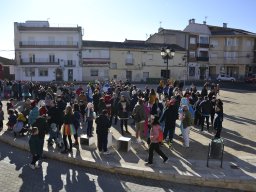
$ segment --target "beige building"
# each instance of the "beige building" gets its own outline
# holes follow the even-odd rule
[[[210,66],[209,75],[213,77],[221,73],[230,75],[238,79],[242,79],[250,74],[255,72],[255,48],[256,34],[246,31],[239,29],[228,28],[226,23],[223,23],[223,27],[212,26],[208,26],[211,32],[210,47]]]
[[[107,79],[107,75],[109,79],[124,80],[129,79],[127,80],[134,82],[144,82],[148,79],[159,79],[164,77],[167,69],[167,64],[162,58],[160,54],[161,48],[169,44],[164,44],[148,43],[144,41],[135,41],[127,40],[123,42],[83,41],[83,70],[86,74],[83,79],[85,80],[89,79],[90,80],[100,79],[101,80]],[[184,72],[186,69],[186,64],[183,59],[186,54],[185,49],[179,46],[174,44],[170,44],[169,47],[175,50],[175,54],[174,58],[168,61],[168,68],[171,78],[180,80],[184,80]],[[92,54],[88,54],[89,51]]]

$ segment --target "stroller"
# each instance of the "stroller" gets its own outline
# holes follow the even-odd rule
[[[48,145],[52,146],[53,145],[53,141],[51,140],[55,140],[54,141],[57,147],[58,146],[60,148],[62,148],[64,145],[60,132],[59,132],[56,124],[55,123],[51,123],[49,133],[50,136],[48,140]]]

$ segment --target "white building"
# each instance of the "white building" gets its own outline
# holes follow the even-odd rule
[[[15,58],[16,62],[15,71],[15,80],[36,81],[75,81],[82,81],[82,75],[82,29],[80,26],[74,27],[56,27],[50,26],[48,21],[27,21],[24,23],[14,23],[14,28]]]

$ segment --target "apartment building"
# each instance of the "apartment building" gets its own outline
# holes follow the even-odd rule
[[[188,24],[184,30],[184,31],[189,33],[188,52],[188,71],[189,79],[194,80],[204,80],[209,78],[209,44],[211,33],[211,32],[206,24],[206,23],[201,24],[195,23],[195,19],[190,19]]]
[[[82,53],[81,54],[82,46],[82,28],[78,26],[70,27],[50,26],[49,21],[27,21],[24,23],[14,23],[14,33],[15,55],[16,66],[15,67],[15,80],[36,81],[81,81],[82,79],[81,61]]]
[[[223,23],[223,27],[216,26],[212,26],[208,25],[211,32],[210,47],[210,66],[209,75],[214,77],[218,74],[227,74],[234,77],[238,79],[243,79],[244,77],[256,72],[255,69],[256,59],[255,48],[256,34],[244,30],[231,28],[227,28],[227,23]]]
[[[159,78],[163,77],[166,72],[167,65],[160,55],[161,48],[169,44],[148,43],[144,41],[125,40],[124,42],[117,42],[95,41],[83,41],[83,65],[85,73],[84,80],[88,79],[92,80],[101,79],[99,80],[109,79],[124,80],[128,79],[129,81],[138,82],[146,81],[148,77],[149,78]],[[173,59],[169,61],[169,69],[170,77],[174,79],[184,79],[184,71],[186,68],[183,58],[186,53],[184,48],[174,44],[170,44],[170,47],[175,50],[175,55]]]

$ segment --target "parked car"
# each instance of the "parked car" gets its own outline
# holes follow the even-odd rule
[[[233,82],[237,80],[233,77],[228,76],[230,75],[223,74],[219,74],[217,78],[217,81],[232,81]]]
[[[252,83],[256,83],[256,74],[254,74],[250,75],[250,76],[245,78],[245,82]]]

